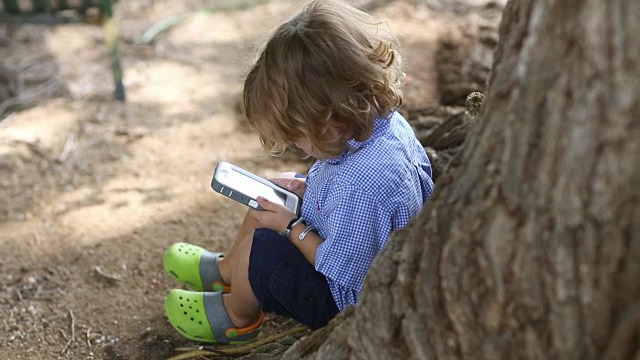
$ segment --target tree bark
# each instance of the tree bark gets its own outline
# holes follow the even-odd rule
[[[282,358],[288,359],[640,359],[640,126],[635,118],[640,112],[640,0],[520,0],[509,2],[504,10],[499,42],[483,108],[461,150],[437,183],[436,193],[419,216],[405,229],[394,234],[371,268],[359,305],[340,315],[326,327],[294,345]]]

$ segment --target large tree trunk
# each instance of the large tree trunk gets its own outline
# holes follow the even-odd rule
[[[640,115],[640,0],[519,0],[510,2],[504,10],[499,43],[483,109],[462,150],[438,182],[436,193],[422,213],[407,229],[395,234],[373,265],[358,306],[340,315],[330,325],[293,346],[282,358],[289,359],[436,359],[640,359],[640,127],[636,117]]]

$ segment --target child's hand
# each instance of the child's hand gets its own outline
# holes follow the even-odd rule
[[[287,207],[271,202],[263,197],[258,197],[257,200],[258,204],[264,209],[263,211],[253,210],[250,211],[251,216],[257,221],[258,225],[257,227],[270,229],[282,233],[292,219],[297,216]]]
[[[269,180],[277,185],[295,193],[297,195],[302,199],[306,190],[306,183],[305,178],[281,177],[270,178]]]
[[[275,176],[275,178],[295,178],[297,174],[296,172],[282,172]]]

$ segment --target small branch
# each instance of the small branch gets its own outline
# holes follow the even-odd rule
[[[282,333],[276,334],[270,336],[256,341],[245,345],[226,349],[217,349],[221,352],[227,354],[237,354],[246,353],[258,347],[268,343],[274,342],[283,338],[299,333],[307,331],[309,329],[306,327],[296,327],[298,328],[291,329]]]
[[[23,93],[16,97],[6,99],[0,103],[0,117],[4,115],[7,110],[14,107],[19,107],[30,106],[36,103],[43,98],[50,96],[60,85],[59,79],[55,78],[55,77],[48,80],[37,89],[29,93]],[[0,122],[2,121],[1,117]]]
[[[70,132],[67,137],[64,147],[62,151],[55,160],[59,163],[62,163],[66,161],[66,160],[74,149],[76,148],[77,144],[77,138],[75,133],[74,132]]]
[[[115,275],[111,275],[104,272],[99,266],[95,266],[94,271],[95,269],[95,273],[104,279],[109,283],[115,283],[122,280],[120,277]]]
[[[19,289],[16,289],[14,290],[19,301],[22,301],[23,299],[23,297]]]
[[[308,327],[296,327],[298,328],[291,329],[282,333],[276,334],[242,346],[233,347],[222,349],[218,349],[204,346],[169,358],[168,360],[183,360],[194,359],[202,356],[223,355],[237,355],[250,352],[251,350],[268,343],[274,342],[282,338],[307,331]]]
[[[63,349],[62,348],[61,353],[68,354],[69,349],[71,345],[75,342],[75,318],[73,312],[70,310],[68,310],[70,318],[70,328],[71,335]]]
[[[179,25],[188,19],[203,14],[221,12],[242,10],[266,3],[266,0],[245,0],[243,1],[230,1],[195,12],[174,16],[158,21],[143,33],[140,42],[143,44],[148,44],[154,41],[155,38],[160,34],[170,29],[175,26]]]
[[[88,346],[91,347],[92,345],[90,339],[90,333],[92,329],[93,328],[89,327],[86,332],[86,341]]]
[[[292,319],[287,319],[286,321],[276,328],[274,332],[277,333],[281,330],[285,328],[295,320]]]

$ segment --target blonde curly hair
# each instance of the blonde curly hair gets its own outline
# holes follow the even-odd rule
[[[282,154],[299,139],[306,139],[320,152],[329,156],[339,156],[346,148],[346,141],[352,138],[358,141],[364,141],[371,135],[375,117],[385,117],[402,104],[401,87],[405,79],[397,42],[384,28],[383,23],[339,0],[316,0],[308,3],[298,14],[275,29],[261,50],[244,83],[243,94],[244,113],[250,124],[259,134],[263,147],[274,155]]]

